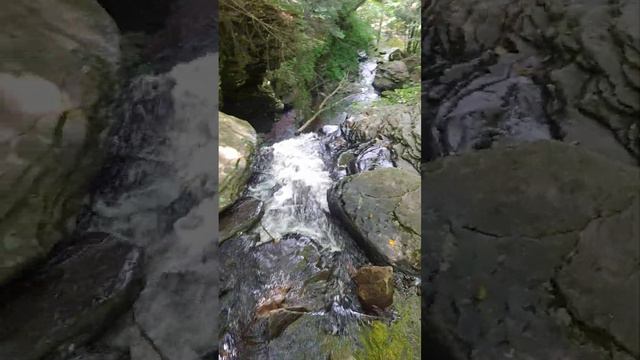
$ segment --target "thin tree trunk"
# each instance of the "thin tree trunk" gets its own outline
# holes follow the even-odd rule
[[[384,17],[384,13],[381,12],[378,27],[377,37],[376,42],[376,47],[378,50],[381,37],[382,25]]]
[[[348,73],[345,77],[327,97],[325,97],[318,107],[318,111],[309,118],[296,132],[298,134],[305,130],[317,117],[320,114],[324,111],[328,109],[325,105],[329,99],[335,95],[348,81]]]

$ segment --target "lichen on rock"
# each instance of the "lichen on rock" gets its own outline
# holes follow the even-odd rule
[[[255,131],[248,122],[226,114],[219,112],[219,135],[220,139],[218,151],[219,207],[219,211],[223,211],[237,199],[244,190],[244,186],[248,180],[250,173],[250,166],[257,144],[257,135]]]

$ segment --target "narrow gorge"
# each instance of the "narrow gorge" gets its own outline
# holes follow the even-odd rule
[[[222,63],[219,164],[221,191],[220,213],[221,300],[221,359],[416,359],[420,357],[420,179],[419,175],[421,140],[419,92],[419,58],[404,47],[375,46],[375,31],[360,18],[378,15],[379,3],[327,1],[323,6],[307,1],[299,8],[280,8],[268,1],[261,2],[262,12],[236,0],[222,7],[221,42]],[[308,59],[301,51],[283,59],[241,58],[242,43],[248,47],[247,53],[268,57],[269,38],[254,34],[263,27],[253,24],[268,21],[276,35],[289,17],[298,19],[315,38],[293,37],[290,46],[314,54]],[[383,29],[383,40],[392,37],[393,29]],[[399,7],[413,4],[415,12],[420,4],[397,2]],[[261,19],[254,22],[243,10]],[[245,33],[246,26],[258,28]],[[333,26],[331,33],[323,29]]]

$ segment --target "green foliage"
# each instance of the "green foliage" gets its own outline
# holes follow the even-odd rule
[[[359,16],[376,28],[376,46],[381,48],[392,47],[398,47],[403,49],[409,53],[419,53],[421,14],[420,10],[421,2],[417,0],[368,0],[358,11]]]
[[[274,92],[279,97],[293,96],[293,106],[307,115],[311,112],[312,92],[320,84],[330,84],[340,81],[349,73],[354,73],[358,67],[358,52],[369,49],[372,39],[372,30],[368,24],[361,20],[353,13],[340,20],[339,11],[334,8],[315,8],[312,14],[317,18],[321,18],[324,22],[319,30],[313,29],[312,22],[303,23],[303,30],[300,31],[294,44],[296,49],[295,56],[285,61],[276,69],[270,72],[268,77],[272,84]],[[337,18],[328,20],[332,16]]]
[[[220,12],[220,66],[223,70],[220,77],[220,91],[228,95],[230,102],[232,97],[253,90],[244,86],[261,83],[259,91],[263,91],[282,102],[290,103],[305,117],[313,113],[313,99],[317,95],[330,93],[338,82],[344,79],[347,74],[356,74],[358,63],[358,51],[370,51],[377,35],[382,28],[393,34],[394,42],[401,44],[411,39],[410,28],[415,36],[415,25],[419,23],[419,2],[415,0],[228,0],[221,3]],[[384,15],[385,23],[378,29],[380,15]]]
[[[326,79],[336,81],[343,79],[348,72],[354,72],[358,67],[358,52],[363,50],[368,51],[371,45],[373,38],[373,29],[365,22],[359,18],[356,14],[352,13],[345,20],[342,28],[343,36],[341,37],[331,36],[324,50],[324,63],[321,67],[321,76]]]
[[[282,63],[276,70],[269,72],[267,77],[272,83],[274,94],[279,97],[283,97],[290,94],[294,96],[293,103],[294,107],[298,109],[308,109],[311,105],[311,98],[310,89],[312,88],[317,76],[315,69],[317,61],[322,53],[323,43],[302,34],[300,34],[296,56]]]
[[[421,89],[420,84],[416,84],[407,87],[393,90],[390,90],[382,92],[381,97],[378,101],[383,105],[396,104],[416,104],[420,101]]]

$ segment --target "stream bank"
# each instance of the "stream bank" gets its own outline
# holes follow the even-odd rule
[[[419,106],[382,106],[374,103],[378,96],[372,85],[375,77],[376,60],[361,59],[359,76],[350,88],[351,92],[344,104],[317,124],[318,131],[297,135],[283,129],[260,146],[252,158],[251,174],[246,190],[233,205],[220,214],[221,231],[225,233],[220,249],[224,274],[221,287],[222,321],[220,350],[222,359],[336,359],[387,355],[399,359],[419,358],[419,320],[420,179],[417,170],[403,160],[406,147],[420,152]],[[349,206],[370,196],[379,198],[359,209]],[[371,265],[392,265],[388,274],[379,267],[367,268]],[[407,145],[402,135],[411,134],[413,147]],[[242,230],[225,232],[225,228]],[[383,308],[370,308],[376,303]]]

